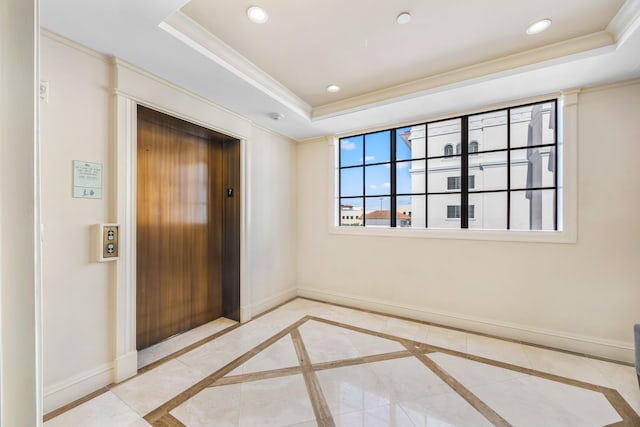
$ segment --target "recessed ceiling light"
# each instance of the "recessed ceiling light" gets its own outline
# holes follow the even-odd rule
[[[549,28],[552,22],[552,20],[547,18],[548,19],[543,19],[532,24],[527,28],[526,33],[526,34],[531,35],[537,34],[542,32]]]
[[[341,88],[338,85],[332,84],[328,86],[327,86],[326,90],[331,93],[335,93],[340,91]]]
[[[399,14],[396,19],[398,24],[403,25],[404,25],[410,22],[411,21],[411,17],[410,13],[406,12],[403,12]]]
[[[263,8],[256,6],[252,6],[247,9],[247,15],[250,21],[260,24],[265,23],[268,19],[268,14]]]

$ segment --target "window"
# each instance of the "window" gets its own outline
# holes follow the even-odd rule
[[[506,230],[557,230],[558,206],[558,183],[557,100],[551,100],[496,110],[341,138],[339,142],[338,183],[338,204],[356,214],[353,221],[343,221],[339,214],[340,225],[375,227],[448,228]]]
[[[477,153],[478,151],[479,145],[477,141],[471,141],[469,144],[469,153]]]
[[[454,177],[447,177],[447,190],[460,190],[461,188],[461,178],[460,176],[456,176]],[[468,188],[471,189],[475,188],[475,176],[471,174],[468,178]]]
[[[444,148],[444,155],[448,157],[453,155],[453,146],[450,144],[446,144]]]
[[[460,219],[461,217],[461,206],[459,205],[448,205],[447,208],[447,219]],[[475,206],[473,205],[469,205],[468,208],[468,218],[470,219],[474,219],[475,217]]]

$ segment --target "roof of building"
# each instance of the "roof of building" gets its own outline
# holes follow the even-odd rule
[[[391,214],[390,210],[373,210],[375,211],[367,212],[364,216],[367,219],[391,219]],[[397,212],[396,217],[398,219],[412,219],[409,215],[404,214],[400,212]],[[363,216],[364,215],[360,215],[359,219],[363,219]]]

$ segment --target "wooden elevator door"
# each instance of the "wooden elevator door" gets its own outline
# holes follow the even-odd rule
[[[239,249],[239,221],[226,219],[232,215],[239,215],[239,209],[229,209],[227,198],[227,186],[236,187],[239,176],[231,176],[229,171],[237,172],[237,166],[228,167],[228,144],[239,146],[238,141],[217,133],[143,107],[138,107],[137,184],[137,272],[137,348],[142,349],[175,335],[220,317],[224,314],[223,288],[239,289],[239,250],[237,264],[235,258],[235,240],[237,236]],[[234,311],[228,307],[231,302],[227,296],[226,311]],[[229,246],[233,253],[227,254]],[[229,278],[238,282],[229,283]],[[237,201],[231,206],[240,205]]]

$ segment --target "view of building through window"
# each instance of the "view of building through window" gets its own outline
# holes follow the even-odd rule
[[[371,133],[341,138],[339,153],[339,225],[344,226],[370,226],[457,229],[461,228],[505,230],[555,230],[557,214],[557,102],[552,100],[543,102]]]

